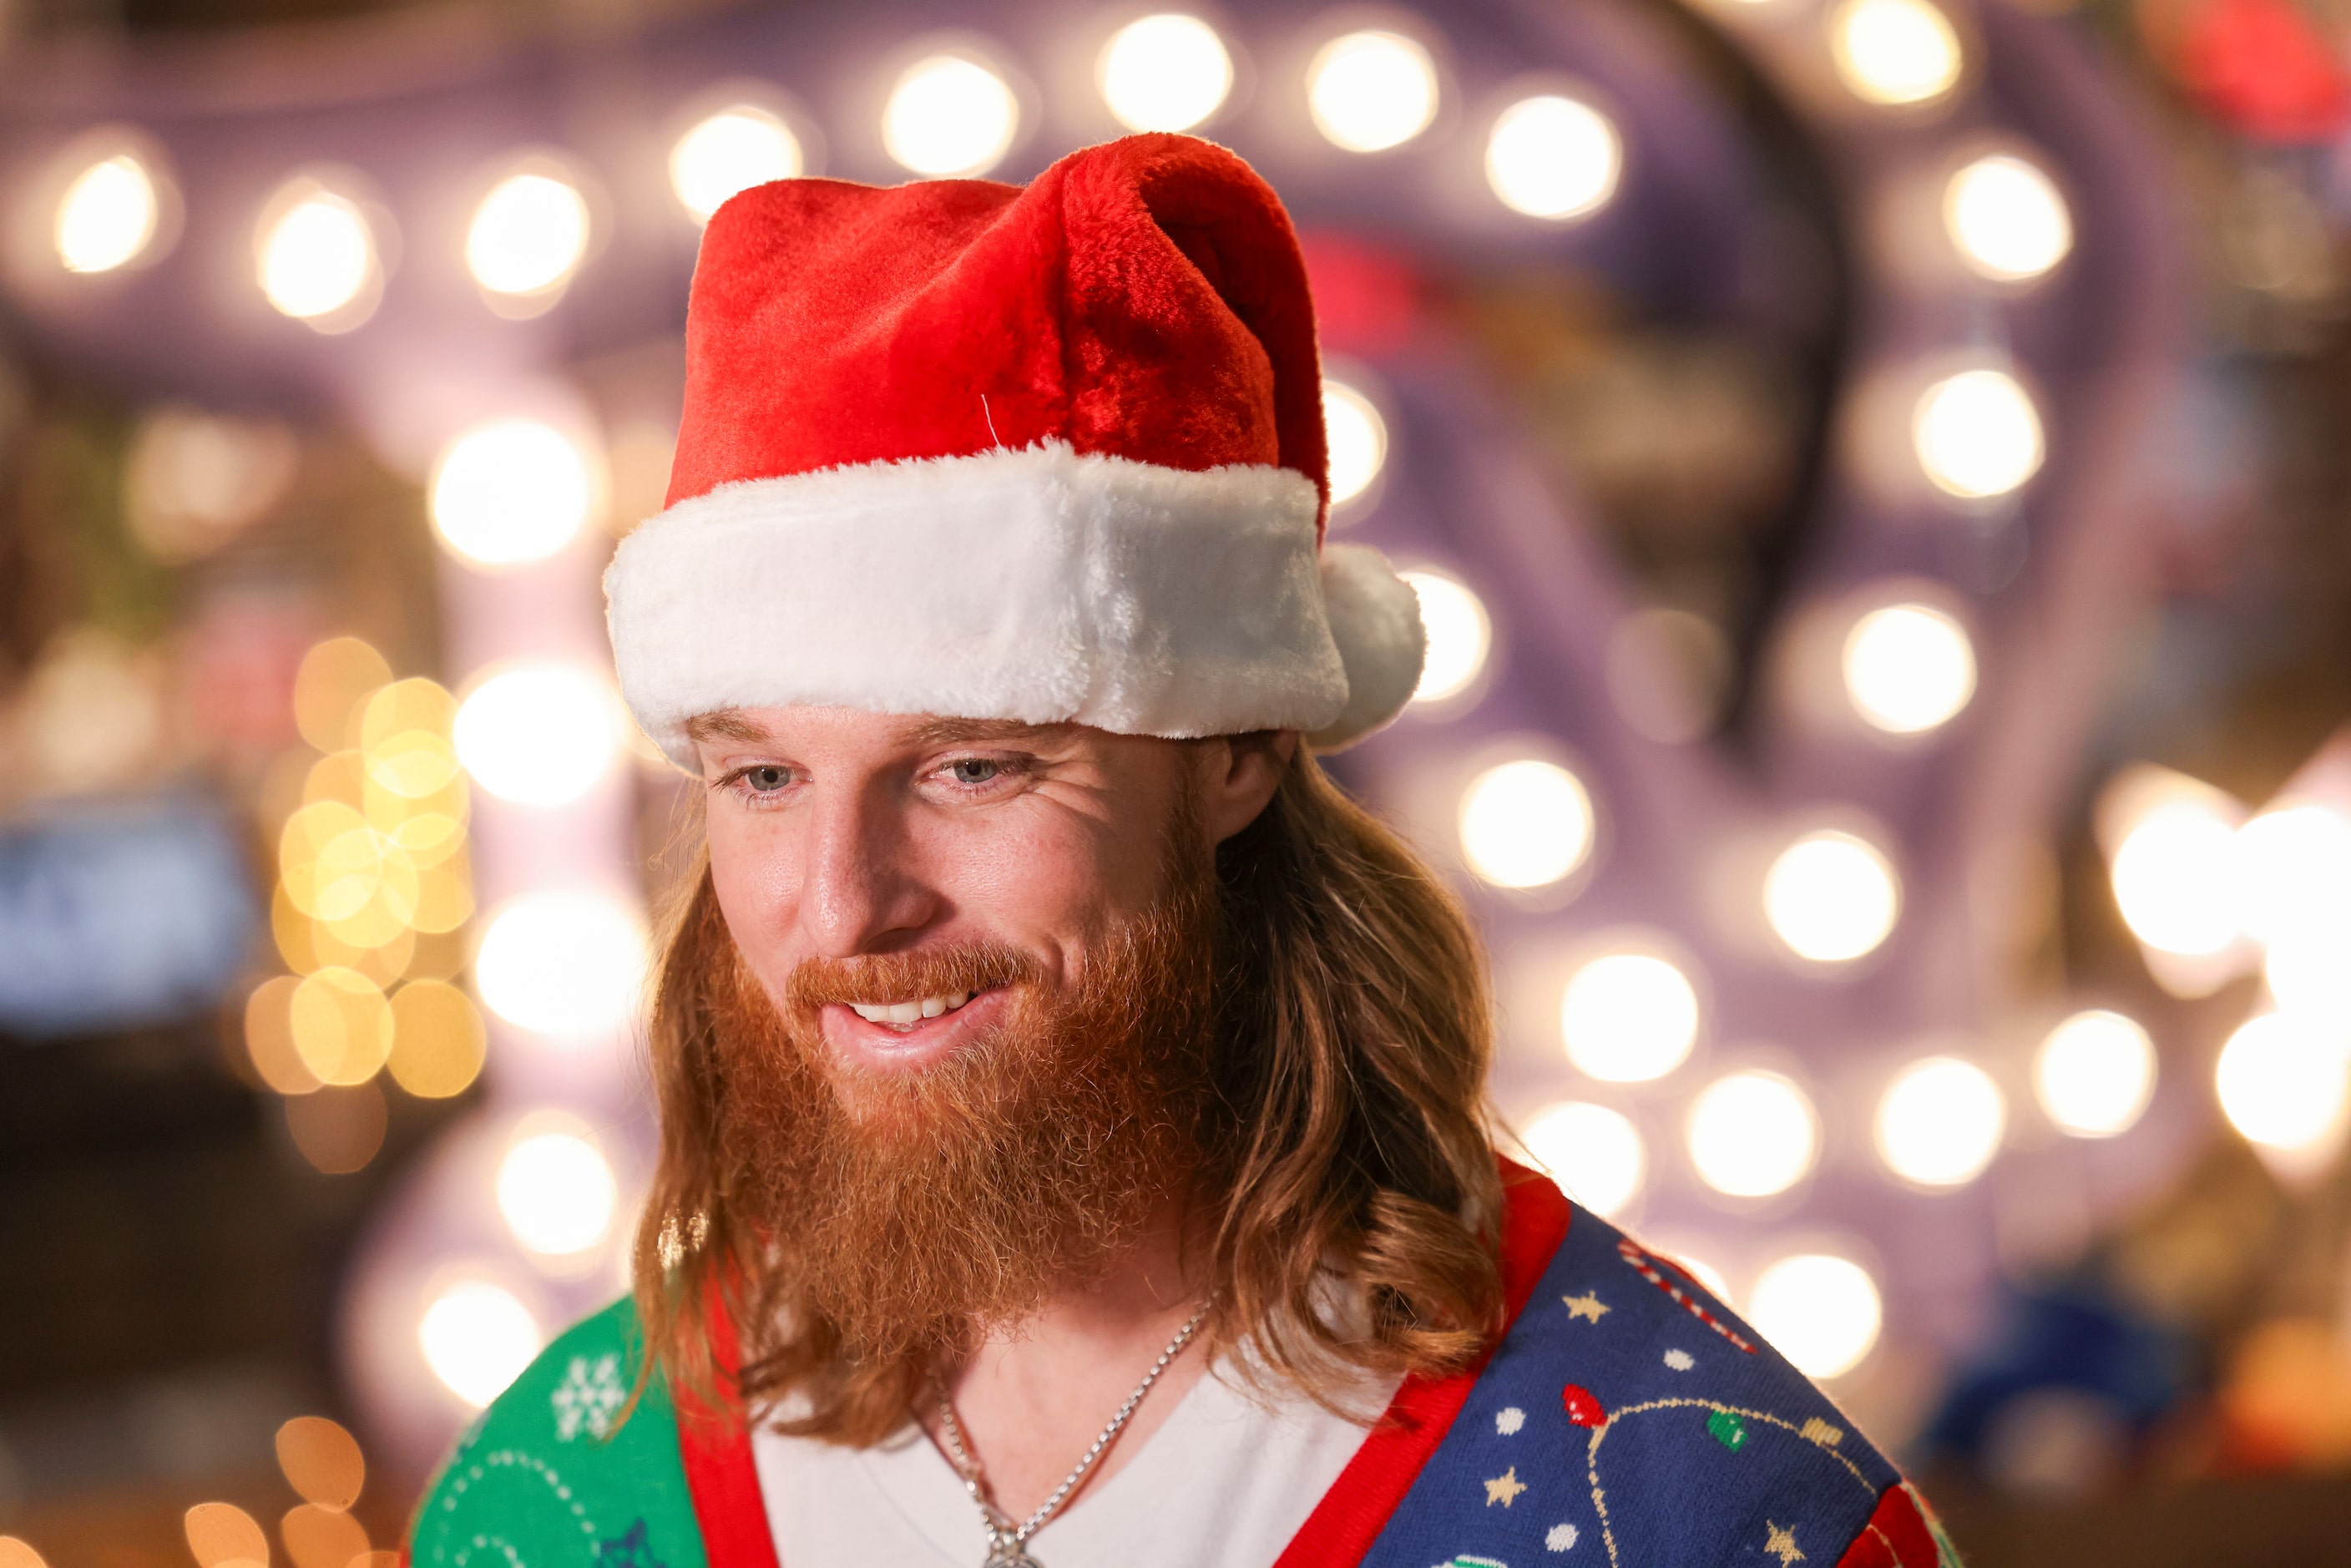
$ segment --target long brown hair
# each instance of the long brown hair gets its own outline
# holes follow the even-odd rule
[[[1330,1405],[1360,1375],[1453,1371],[1472,1360],[1501,1325],[1499,1176],[1481,1112],[1492,1037],[1482,952],[1460,905],[1395,833],[1342,792],[1302,749],[1261,816],[1217,848],[1217,1099],[1203,1168],[1214,1179],[1199,1229],[1222,1291],[1219,1340],[1249,1342],[1261,1368]],[[726,1109],[714,976],[733,949],[705,862],[698,866],[665,948],[651,1024],[652,1071],[661,1110],[661,1155],[635,1248],[636,1298],[649,1344],[672,1382],[708,1397],[719,1382],[708,1304],[721,1299],[733,1314],[766,1292],[749,1288],[763,1252],[736,1174],[717,1156]],[[896,1427],[906,1412],[895,1408],[844,1412],[827,1434],[859,1442]],[[755,1373],[737,1392],[757,1406],[781,1392]],[[1334,1282],[1360,1303],[1360,1312],[1332,1313]]]

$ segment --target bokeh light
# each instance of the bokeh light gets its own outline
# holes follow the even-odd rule
[[[2058,1128],[2075,1136],[2107,1137],[2121,1134],[2137,1122],[2152,1098],[2157,1074],[2157,1054],[2147,1031],[2132,1019],[2111,1010],[2093,1009],[2074,1014],[2056,1026],[2041,1044],[2034,1061],[2034,1088],[2042,1110]]]
[[[1924,1187],[1943,1188],[1964,1185],[1980,1175],[1998,1153],[2006,1126],[2005,1099],[1988,1073],[1971,1062],[1948,1056],[1933,1056],[1910,1063],[1896,1073],[1880,1099],[1874,1122],[1875,1145],[1887,1166],[1903,1178]]]
[[[183,1531],[191,1553],[199,1568],[223,1568],[231,1563],[266,1564],[269,1559],[268,1541],[261,1526],[252,1516],[233,1503],[209,1500],[189,1508],[183,1516]]]
[[[2325,1146],[2341,1130],[2351,1092],[2351,1038],[2322,1022],[2284,1011],[2255,1016],[2238,1029],[2224,1045],[2216,1066],[2215,1083],[2221,1108],[2231,1124],[2250,1141],[2280,1151],[2299,1152]]]
[[[1622,1212],[1639,1193],[1646,1176],[1646,1155],[1643,1138],[1629,1119],[1614,1110],[1589,1103],[1568,1101],[1552,1106],[1537,1114],[1523,1131],[1522,1141],[1531,1157],[1570,1196],[1604,1218]]]
[[[1496,887],[1531,889],[1557,883],[1581,866],[1591,853],[1594,836],[1594,816],[1591,798],[1580,779],[1564,767],[1540,759],[1524,758],[1495,766],[1477,777],[1463,793],[1457,824],[1465,862],[1477,875]]]
[[[1308,104],[1314,124],[1328,141],[1345,151],[1369,153],[1397,147],[1417,137],[1434,120],[1438,104],[1438,83],[1435,65],[1426,49],[1414,38],[1392,31],[1368,30],[1347,33],[1326,43],[1315,55],[1307,70]]]
[[[548,1034],[573,1034],[611,1030],[627,1021],[639,999],[648,960],[647,936],[634,912],[609,895],[581,891],[551,891],[525,895],[503,906],[490,920],[475,957],[475,979],[484,1004],[501,1019],[522,1029]]]
[[[705,117],[683,133],[673,146],[668,165],[672,191],[681,204],[697,222],[705,222],[729,197],[759,184],[801,175],[805,158],[799,139],[780,117],[754,104],[731,105]]]
[[[327,967],[302,978],[288,1002],[293,1041],[305,1067],[323,1084],[350,1086],[366,1082],[381,1069],[391,1051],[393,1035],[393,1013],[381,989],[365,977],[349,968]]]
[[[1977,158],[1954,172],[1946,187],[1943,212],[1947,232],[1962,260],[1980,276],[2001,282],[2028,281],[2049,273],[2069,254],[2074,239],[2068,206],[2051,177],[2034,162],[2012,154],[1998,153]]]
[[[314,1502],[304,1502],[288,1511],[279,1521],[279,1533],[293,1568],[376,1568],[369,1557],[370,1542],[365,1528],[348,1512]]]
[[[434,1296],[419,1318],[416,1339],[428,1367],[442,1384],[469,1406],[480,1408],[500,1395],[528,1364],[544,1344],[544,1331],[528,1307],[511,1291],[487,1280],[455,1281]]]
[[[2278,1009],[2308,1020],[2312,1026],[2335,1030],[2351,1037],[2351,931],[2339,925],[2326,924],[2303,928],[2272,940],[2263,951],[2262,970],[2265,984]]]
[[[1883,1309],[1879,1289],[1868,1271],[1851,1260],[1829,1254],[1802,1253],[1777,1260],[1761,1272],[1749,1294],[1745,1314],[1750,1323],[1798,1370],[1813,1378],[1834,1378],[1855,1367],[1876,1344],[1882,1325]]]
[[[60,264],[69,272],[89,274],[113,271],[138,260],[156,239],[162,214],[162,201],[155,176],[137,155],[124,151],[93,162],[70,179],[59,199],[52,228],[52,243]]]
[[[295,1417],[282,1424],[275,1437],[275,1448],[280,1468],[289,1485],[307,1501],[331,1510],[348,1510],[358,1500],[364,1487],[366,1466],[359,1443],[346,1428],[328,1417],[310,1416]]]
[[[998,72],[974,59],[955,53],[928,56],[907,67],[893,87],[883,114],[883,138],[888,155],[911,172],[931,177],[975,176],[987,172],[1009,151],[1019,128],[1019,105],[1011,86]]]
[[[1782,1192],[1804,1177],[1814,1166],[1820,1145],[1820,1121],[1809,1098],[1798,1085],[1778,1073],[1752,1069],[1728,1074],[1710,1083],[1692,1100],[1685,1130],[1692,1162],[1702,1180],[1717,1191],[1738,1197],[1761,1197]]]
[[[141,420],[125,466],[124,517],[140,542],[159,559],[172,564],[196,559],[215,550],[272,508],[290,487],[299,461],[299,444],[286,425],[271,421],[225,418],[168,405]]]
[[[286,183],[266,206],[255,245],[260,289],[274,308],[327,333],[346,331],[362,323],[372,311],[382,283],[378,245],[368,214],[350,196],[335,191],[313,176],[303,175]]]
[[[2330,937],[2338,943],[2351,936],[2351,820],[2336,810],[2312,803],[2266,810],[2247,821],[2234,835],[2238,881],[2237,920],[2245,933],[2264,943],[2292,942],[2303,936]]]
[[[595,674],[573,664],[547,662],[517,665],[490,675],[465,697],[457,711],[453,734],[457,757],[475,781],[500,799],[542,808],[563,805],[582,796],[607,774],[620,751],[619,710],[606,685]]]
[[[261,983],[248,997],[245,1012],[245,1040],[248,1056],[256,1074],[268,1088],[282,1095],[307,1094],[320,1088],[320,1081],[308,1067],[295,1043],[291,1018],[292,998],[301,981],[295,976],[277,976]]]
[[[495,295],[530,298],[551,294],[566,286],[586,256],[590,238],[590,218],[588,200],[575,181],[556,168],[535,166],[500,179],[479,202],[468,225],[463,249],[467,271],[481,288]]]
[[[2032,400],[2015,378],[2000,370],[1977,369],[1957,372],[1928,386],[1917,403],[1912,423],[1913,445],[1926,476],[1941,491],[1967,500],[1989,499],[2010,494],[2028,482],[2040,469],[2046,455],[2042,423]]]
[[[593,1144],[578,1132],[549,1130],[521,1136],[507,1150],[496,1173],[496,1192],[499,1211],[519,1242],[529,1251],[552,1256],[574,1255],[599,1245],[610,1231],[617,1202],[617,1186],[610,1164]]]
[[[1448,574],[1426,568],[1404,571],[1400,576],[1415,591],[1426,640],[1426,651],[1421,676],[1410,700],[1416,705],[1439,705],[1465,692],[1475,683],[1486,665],[1492,644],[1491,624],[1482,601],[1465,583]]]
[[[28,1542],[18,1537],[0,1534],[0,1568],[49,1568],[47,1561],[38,1551]]]
[[[373,1082],[347,1087],[325,1087],[313,1093],[283,1101],[282,1109],[290,1138],[302,1156],[323,1175],[347,1175],[363,1169],[381,1149],[388,1124],[388,1108],[383,1095]]]
[[[1964,628],[1950,615],[1924,604],[1902,603],[1872,610],[1856,620],[1843,646],[1842,667],[1846,692],[1856,711],[1870,724],[1890,734],[1909,735],[1931,730],[1948,722],[1965,707],[1975,691],[1977,674],[1972,644]]]
[[[1900,911],[1900,886],[1892,864],[1877,847],[1853,833],[1822,829],[1803,834],[1783,850],[1767,871],[1762,888],[1764,914],[1771,930],[1792,954],[1813,962],[1836,963],[1860,958],[1878,947],[1893,931]]]
[[[2109,873],[2121,917],[2141,942],[2162,952],[2186,955],[2216,955],[2239,939],[2239,858],[2235,827],[2211,801],[2189,795],[2157,805],[2132,826],[2115,851]]]
[[[320,752],[339,751],[359,738],[350,728],[367,695],[392,681],[392,671],[381,654],[364,640],[347,636],[326,639],[308,650],[298,669],[293,695],[296,723],[303,738]]]
[[[403,986],[390,998],[394,1032],[386,1071],[405,1092],[421,1098],[448,1098],[462,1092],[477,1079],[486,1059],[486,1039],[484,1023],[471,998],[456,987],[437,979],[419,979]]]
[[[1485,161],[1487,180],[1498,197],[1514,212],[1539,218],[1562,222],[1587,215],[1605,205],[1615,193],[1623,166],[1623,142],[1614,124],[1599,110],[1576,99],[1549,93],[1513,102],[1498,117],[1489,136]]]
[[[1364,393],[1343,382],[1326,377],[1322,383],[1322,402],[1329,456],[1328,472],[1332,506],[1335,508],[1363,495],[1377,476],[1387,456],[1386,426],[1376,406]]]
[[[459,435],[440,456],[430,484],[430,506],[434,523],[444,543],[465,560],[485,567],[507,567],[542,559],[564,549],[586,528],[597,500],[597,483],[587,455],[563,433],[541,422],[517,418],[479,423]]]
[[[1110,112],[1124,126],[1137,131],[1182,131],[1199,124],[1221,108],[1234,83],[1231,56],[1213,26],[1197,17],[1175,12],[1149,15],[1122,27],[1106,44],[1097,63],[1096,84]]]
[[[1844,0],[1828,18],[1831,55],[1839,76],[1856,97],[1872,104],[1895,107],[1925,103],[1944,96],[1957,84],[1964,63],[1959,39],[1949,19],[1928,0]]]
[[[1593,956],[1576,969],[1562,990],[1560,1009],[1561,1035],[1568,1059],[1587,1075],[1610,1082],[1648,1082],[1676,1070],[1688,1056],[1698,1038],[1702,1012],[1696,988],[1680,967],[1654,954],[1624,950]]]

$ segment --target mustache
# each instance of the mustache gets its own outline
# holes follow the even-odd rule
[[[1035,983],[1042,977],[1040,966],[1032,956],[1004,943],[978,942],[842,959],[815,957],[800,960],[787,977],[782,1002],[787,1012],[808,1014],[826,1005],[894,1000],[960,991],[976,992],[999,987]]]

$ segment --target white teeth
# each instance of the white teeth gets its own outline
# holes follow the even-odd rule
[[[963,1006],[970,999],[970,991],[957,992],[890,1004],[852,1002],[848,1005],[865,1021],[904,1027],[926,1019],[940,1017]]]

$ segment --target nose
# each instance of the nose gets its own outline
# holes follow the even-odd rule
[[[817,788],[803,847],[805,859],[798,920],[810,951],[824,957],[844,958],[892,949],[935,920],[943,901],[915,871],[902,803],[882,788],[843,782],[835,789]]]

